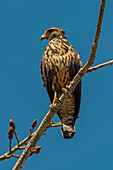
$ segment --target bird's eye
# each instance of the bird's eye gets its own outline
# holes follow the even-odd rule
[[[53,34],[53,38],[57,37],[56,36],[56,34]]]

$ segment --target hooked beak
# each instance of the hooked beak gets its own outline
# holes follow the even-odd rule
[[[43,34],[41,37],[41,41],[44,39],[48,39],[46,38],[48,37]]]

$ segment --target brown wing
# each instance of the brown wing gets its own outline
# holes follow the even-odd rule
[[[74,91],[75,101],[75,115],[74,119],[76,120],[77,116],[79,113],[80,106],[81,100],[81,81],[77,86]],[[75,76],[81,67],[80,62],[77,61],[76,56],[75,59],[75,64],[76,74],[73,76]]]
[[[72,81],[72,80],[82,66],[82,62],[78,60],[77,55],[76,57],[76,53],[73,47],[71,45],[71,51],[74,51],[74,54],[69,52],[68,50],[68,53],[70,54],[67,55],[68,61],[69,77],[70,81]],[[74,113],[74,123],[79,113],[80,106],[81,100],[81,82],[80,82],[75,89],[73,93],[75,98],[75,102]],[[73,57],[70,55],[74,55],[74,65],[73,62],[69,59]],[[60,113],[59,112],[57,113],[61,120],[61,118]]]
[[[49,65],[47,66],[45,62],[45,57],[46,59],[48,54],[47,47],[44,52],[41,64],[40,68],[41,70],[42,78],[43,82],[43,86],[46,87],[49,97],[52,103],[54,97],[54,93],[52,89],[52,85],[51,72]]]

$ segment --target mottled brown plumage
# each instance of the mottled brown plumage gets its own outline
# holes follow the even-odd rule
[[[65,31],[61,29],[56,27],[52,27],[45,31],[46,32],[42,35],[41,40],[44,39],[49,39],[50,41],[46,47],[43,56],[41,64],[41,72],[43,81],[48,93],[49,97],[51,101],[52,102],[55,97],[53,96],[56,95],[58,99],[61,96],[62,92],[62,88],[66,88],[66,86],[70,84],[70,82],[77,73],[80,68],[80,63],[77,58],[76,53],[74,49],[68,42],[65,35]],[[61,129],[63,137],[66,139],[69,139],[73,137],[75,132],[75,120],[77,119],[79,112],[81,96],[81,81],[67,100],[66,100],[57,114],[61,120],[62,125],[62,129]]]

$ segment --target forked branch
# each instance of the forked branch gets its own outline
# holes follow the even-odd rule
[[[69,86],[69,87],[65,92],[60,98],[58,103],[56,103],[55,108],[50,109],[46,116],[44,118],[39,127],[36,131],[33,136],[30,140],[30,141],[27,145],[25,149],[20,157],[14,167],[13,170],[17,170],[21,169],[27,159],[31,153],[36,144],[39,140],[43,134],[44,132],[50,124],[51,119],[52,119],[55,114],[60,108],[62,104],[69,96],[74,90],[77,85],[81,80],[81,79],[87,72],[87,71],[94,62],[95,57],[98,44],[99,37],[100,35],[102,22],[105,6],[106,0],[102,0],[101,2],[99,14],[97,25],[95,36],[91,51],[90,56],[88,61],[85,65],[85,66],[81,68],[77,74],[73,79]]]

